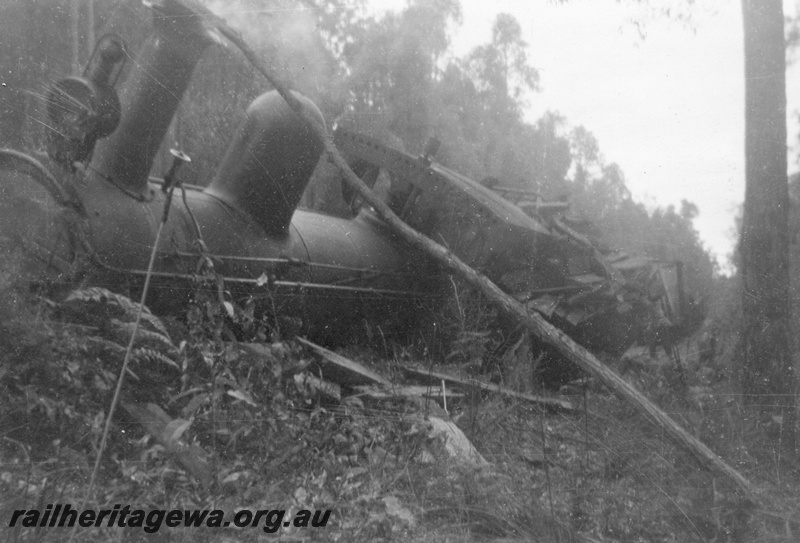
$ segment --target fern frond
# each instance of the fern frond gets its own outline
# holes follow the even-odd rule
[[[164,325],[160,319],[151,313],[149,311],[145,305],[142,315],[142,320],[143,322],[151,325],[155,330],[155,332],[161,333],[164,336],[169,339],[169,335]]]
[[[139,310],[140,304],[123,295],[101,287],[90,287],[82,289],[74,290],[66,298],[64,303],[90,303],[105,304],[120,309],[126,320],[131,322],[135,320]],[[169,336],[165,327],[159,318],[152,314],[147,306],[142,306],[142,321],[150,325],[155,331],[160,333],[169,338]]]
[[[118,307],[122,309],[126,315],[135,318],[140,305],[129,298],[123,295],[115,293],[107,289],[100,287],[90,287],[82,289],[74,290],[66,297],[65,302],[84,302],[106,304],[110,304]],[[144,307],[144,312],[150,313],[148,309]]]
[[[137,341],[148,341],[165,347],[173,352],[178,352],[178,348],[174,344],[169,336],[165,333],[151,331],[140,327],[137,332]],[[118,319],[112,319],[111,322],[115,329],[123,334],[126,340],[129,341],[135,327],[135,323],[118,321]]]
[[[132,360],[139,363],[145,362],[149,362],[168,366],[170,370],[175,370],[180,371],[180,366],[173,360],[161,353],[155,350],[147,348],[136,348],[132,353]]]

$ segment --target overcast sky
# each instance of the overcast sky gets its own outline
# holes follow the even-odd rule
[[[639,5],[611,0],[572,0],[565,4],[556,4],[550,0],[461,0],[464,18],[461,26],[453,29],[452,39],[457,55],[489,40],[491,25],[498,12],[512,13],[520,22],[525,40],[530,44],[529,60],[540,72],[541,92],[531,96],[529,118],[533,120],[549,109],[563,114],[571,126],[583,125],[594,134],[607,161],[619,163],[635,198],[650,207],[678,204],[685,198],[697,204],[701,213],[695,223],[703,241],[724,265],[734,245],[733,220],[744,195],[744,96],[741,6],[738,0],[697,0],[691,29],[663,18],[649,18]],[[787,81],[790,117],[789,142],[793,148],[799,128],[795,119],[800,102],[800,69],[793,65]],[[403,5],[403,0],[372,0],[375,7],[392,8]],[[630,19],[641,20],[644,15],[646,35],[642,40]],[[789,157],[790,171],[797,170],[794,150]],[[794,12],[794,0],[785,1],[787,15]],[[652,5],[667,5],[675,2],[652,0]]]

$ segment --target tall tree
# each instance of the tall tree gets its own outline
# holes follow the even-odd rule
[[[477,47],[471,53],[467,61],[469,69],[482,91],[489,99],[489,105],[504,123],[519,117],[524,104],[524,93],[529,90],[533,91],[538,89],[538,72],[528,64],[527,50],[528,44],[522,37],[522,30],[517,20],[507,13],[499,13],[493,24],[491,43]]]
[[[788,203],[785,59],[784,21],[782,0],[743,0],[745,68],[745,129],[746,189],[740,250],[741,258],[743,316],[740,352],[742,365],[742,387],[746,404],[760,407],[766,420],[778,424],[779,431],[774,433],[786,451],[795,452],[796,398],[797,381],[792,361],[790,324],[788,242]]]

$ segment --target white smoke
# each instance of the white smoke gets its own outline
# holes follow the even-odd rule
[[[312,4],[303,3],[296,0],[205,0],[206,6],[223,19],[233,28],[240,32],[253,48],[264,56],[279,77],[291,87],[318,102],[330,101],[330,85],[336,71],[332,57],[325,47],[317,29],[316,11]]]

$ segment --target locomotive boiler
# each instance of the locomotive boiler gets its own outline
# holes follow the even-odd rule
[[[201,258],[209,258],[231,296],[249,296],[262,306],[301,318],[305,332],[319,339],[336,337],[364,321],[397,324],[404,318],[413,318],[412,305],[429,292],[431,270],[369,212],[349,219],[296,208],[321,155],[322,143],[276,92],[268,92],[253,100],[215,175],[205,189],[187,184],[175,193],[160,240],[153,271],[154,291],[147,301],[156,310],[166,312],[185,304]],[[24,250],[27,272],[32,278],[93,284],[125,291],[141,287],[171,184],[180,177],[180,164],[188,158],[175,150],[175,161],[163,179],[151,177],[154,160],[202,53],[216,39],[204,15],[175,0],[152,3],[153,31],[127,76],[119,96],[114,86],[127,53],[121,40],[113,35],[101,39],[82,77],[70,77],[53,84],[47,94],[48,148],[47,155],[0,150],[0,235]],[[322,121],[322,116],[309,99],[303,98]]]

